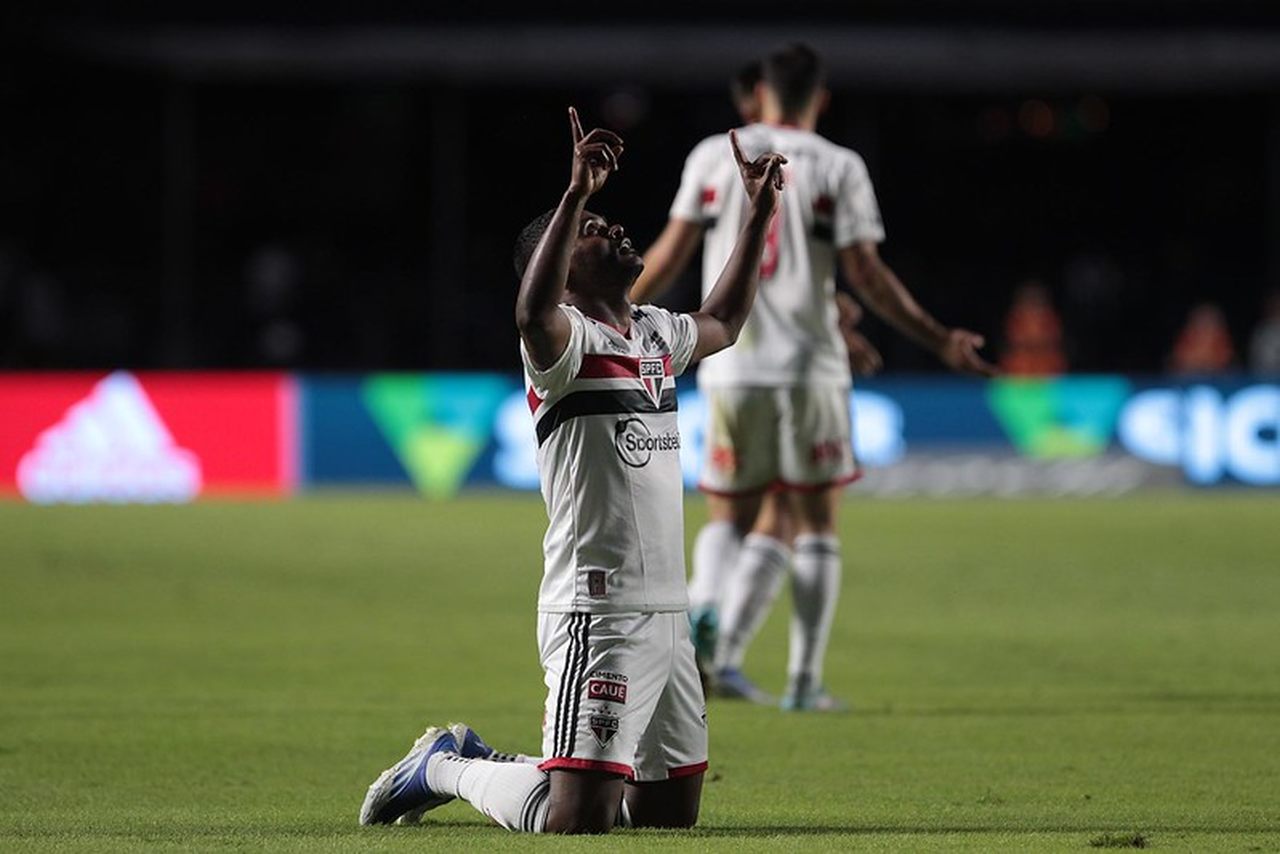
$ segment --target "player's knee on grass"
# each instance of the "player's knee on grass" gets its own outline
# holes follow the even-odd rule
[[[616,825],[620,799],[623,791],[623,779],[621,775],[597,771],[551,770],[550,775],[551,785],[549,806],[544,832],[568,834],[594,834],[607,833]]]
[[[643,783],[627,783],[626,788],[626,800],[632,827],[640,828],[691,828],[696,825],[699,812],[703,774],[698,774],[667,781]]]

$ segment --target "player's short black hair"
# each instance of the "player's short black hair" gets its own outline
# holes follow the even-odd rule
[[[551,209],[537,217],[525,226],[518,235],[514,249],[513,260],[517,278],[522,280],[526,269],[533,253],[555,214],[555,209]]]
[[[731,98],[736,102],[752,94],[755,87],[763,78],[763,61],[756,59],[743,66],[731,77],[729,86]]]
[[[796,42],[777,49],[769,54],[763,62],[763,78],[778,98],[784,114],[793,115],[801,112],[824,82],[825,72],[823,62],[817,53],[807,44]]]

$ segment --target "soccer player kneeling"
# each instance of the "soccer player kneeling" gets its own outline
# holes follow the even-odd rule
[[[707,749],[705,705],[689,636],[683,552],[683,497],[674,381],[691,363],[734,344],[754,300],[765,237],[783,187],[783,156],[768,153],[748,163],[731,132],[730,147],[746,190],[744,225],[717,283],[697,312],[684,315],[630,303],[627,294],[644,265],[621,226],[585,209],[586,200],[602,188],[624,151],[621,138],[602,128],[583,133],[575,110],[569,110],[573,149],[570,183],[556,208],[535,220],[519,235],[515,260],[521,283],[515,311],[537,443],[541,488],[550,521],[544,541],[544,574],[539,596],[538,640],[547,689],[541,758],[497,754],[464,725],[428,728],[407,754],[371,785],[359,816],[362,824],[417,821],[425,812],[459,797],[509,830],[596,834],[617,826],[691,827],[697,820]]]

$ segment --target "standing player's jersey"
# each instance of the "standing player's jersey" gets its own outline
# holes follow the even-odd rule
[[[680,463],[675,380],[688,366],[698,333],[693,318],[652,306],[634,307],[630,329],[625,333],[581,313],[576,307],[561,305],[572,329],[565,353],[547,370],[536,369],[521,344],[529,403],[534,416],[541,489],[550,519],[544,542],[545,567],[538,605],[540,611],[593,613],[677,611],[687,609],[683,525],[683,483]]]
[[[767,235],[755,305],[735,345],[704,360],[699,370],[699,383],[702,387],[832,385],[848,387],[850,380],[846,349],[840,333],[834,300],[836,251],[859,241],[883,241],[884,233],[873,189],[864,162],[855,152],[802,129],[754,124],[738,131],[738,140],[748,160],[772,150],[787,156],[787,187]],[[688,157],[670,217],[702,224],[706,229],[703,256],[704,298],[727,263],[742,225],[748,202],[726,134],[702,141]]]

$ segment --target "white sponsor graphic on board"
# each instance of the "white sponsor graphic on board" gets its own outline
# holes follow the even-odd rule
[[[201,462],[193,452],[178,446],[138,380],[128,372],[116,372],[101,380],[87,397],[71,406],[61,420],[38,435],[35,447],[24,455],[17,466],[17,484],[24,497],[35,503],[141,502],[180,502],[193,500],[202,488]]]

